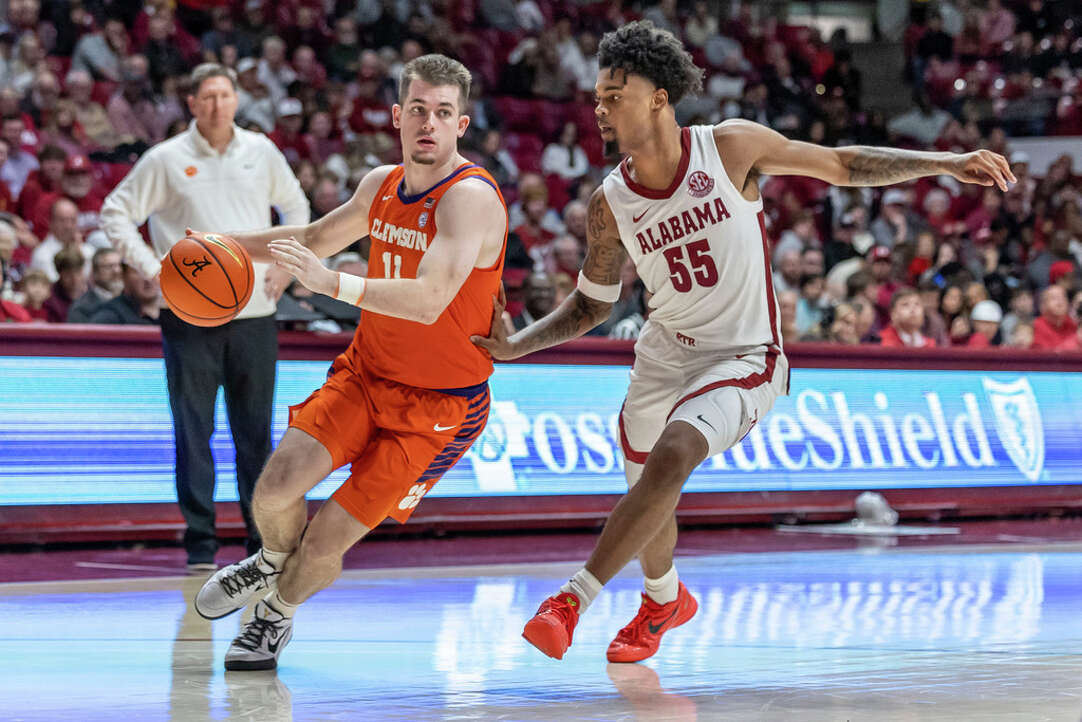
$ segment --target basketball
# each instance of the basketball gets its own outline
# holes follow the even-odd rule
[[[254,271],[251,259],[245,249],[229,236],[206,233],[194,233],[177,242],[163,261],[160,279],[162,293],[172,311],[182,320],[195,325],[207,327],[219,326],[233,319],[250,299],[254,282]]]

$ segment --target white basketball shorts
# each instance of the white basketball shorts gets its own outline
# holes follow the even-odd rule
[[[629,485],[636,482],[648,454],[668,424],[677,420],[688,423],[700,431],[708,443],[710,456],[718,454],[739,442],[772,408],[777,397],[788,393],[789,367],[783,351],[773,349],[732,357],[688,347],[678,341],[675,334],[658,325],[647,322],[635,346],[635,360],[630,375],[630,383],[619,420],[620,440],[624,452]]]

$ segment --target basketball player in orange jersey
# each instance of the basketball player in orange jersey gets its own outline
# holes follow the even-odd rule
[[[489,338],[475,340],[498,359],[512,359],[581,335],[606,319],[620,292],[620,268],[629,255],[651,296],[651,313],[636,344],[636,356],[619,426],[630,490],[614,508],[588,561],[557,594],[544,601],[523,632],[526,639],[547,655],[560,659],[569,647],[577,620],[603,586],[637,554],[646,579],[639,615],[614,638],[606,654],[611,662],[636,662],[654,654],[665,632],[693,617],[698,604],[679,579],[672,559],[678,532],[674,515],[685,480],[702,461],[738,443],[788,389],[788,365],[782,350],[758,180],[762,174],[805,175],[843,186],[879,186],[928,175],[949,174],[961,181],[1006,187],[1014,179],[1004,157],[984,150],[962,155],[863,147],[830,148],[789,140],[765,126],[744,120],[680,129],[672,107],[687,93],[700,89],[702,73],[674,36],[647,22],[634,22],[606,35],[600,44],[595,113],[606,146],[627,156],[591,197],[588,214],[588,250],[576,291],[548,316],[507,338],[496,311]]]
[[[507,206],[490,174],[458,155],[457,142],[470,122],[461,110],[469,95],[471,76],[461,63],[440,55],[426,55],[407,62],[401,74],[399,102],[391,111],[403,145],[404,164],[377,168],[364,177],[350,201],[311,225],[232,234],[256,258],[271,258],[311,290],[359,305],[363,311],[353,343],[334,361],[325,384],[305,401],[290,408],[290,425],[257,481],[252,509],[264,543],[261,551],[216,573],[199,592],[194,606],[202,616],[214,619],[238,610],[260,593],[253,617],[226,651],[226,670],[272,669],[292,632],[292,618],[297,606],[339,576],[343,553],[388,516],[404,522],[425,494],[479,436],[487,420],[492,361],[488,353],[470,342],[470,334],[487,333],[499,288],[507,230]],[[333,272],[318,262],[367,234],[371,239],[368,278]],[[350,463],[352,473],[307,525],[305,494],[333,470]]]

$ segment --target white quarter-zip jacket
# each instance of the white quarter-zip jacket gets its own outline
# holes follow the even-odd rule
[[[219,154],[197,130],[194,119],[188,130],[151,148],[105,200],[101,212],[101,225],[112,244],[125,258],[149,278],[160,272],[160,259],[184,236],[186,227],[209,232],[249,231],[268,227],[271,223],[270,207],[277,207],[283,225],[306,225],[310,216],[309,203],[282,153],[268,137],[234,126],[234,136],[224,153]],[[274,313],[277,305],[264,293],[264,279],[269,263],[255,263],[255,284],[250,300],[237,318],[263,317]],[[137,228],[147,219],[153,249],[147,246]]]

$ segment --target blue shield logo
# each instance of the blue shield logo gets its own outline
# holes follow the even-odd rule
[[[1045,452],[1043,426],[1035,395],[1027,379],[1023,377],[1009,383],[1001,383],[985,377],[982,381],[985,392],[994,412],[997,433],[1004,448],[1012,461],[1027,479],[1034,482],[1038,481],[1043,471]]]

